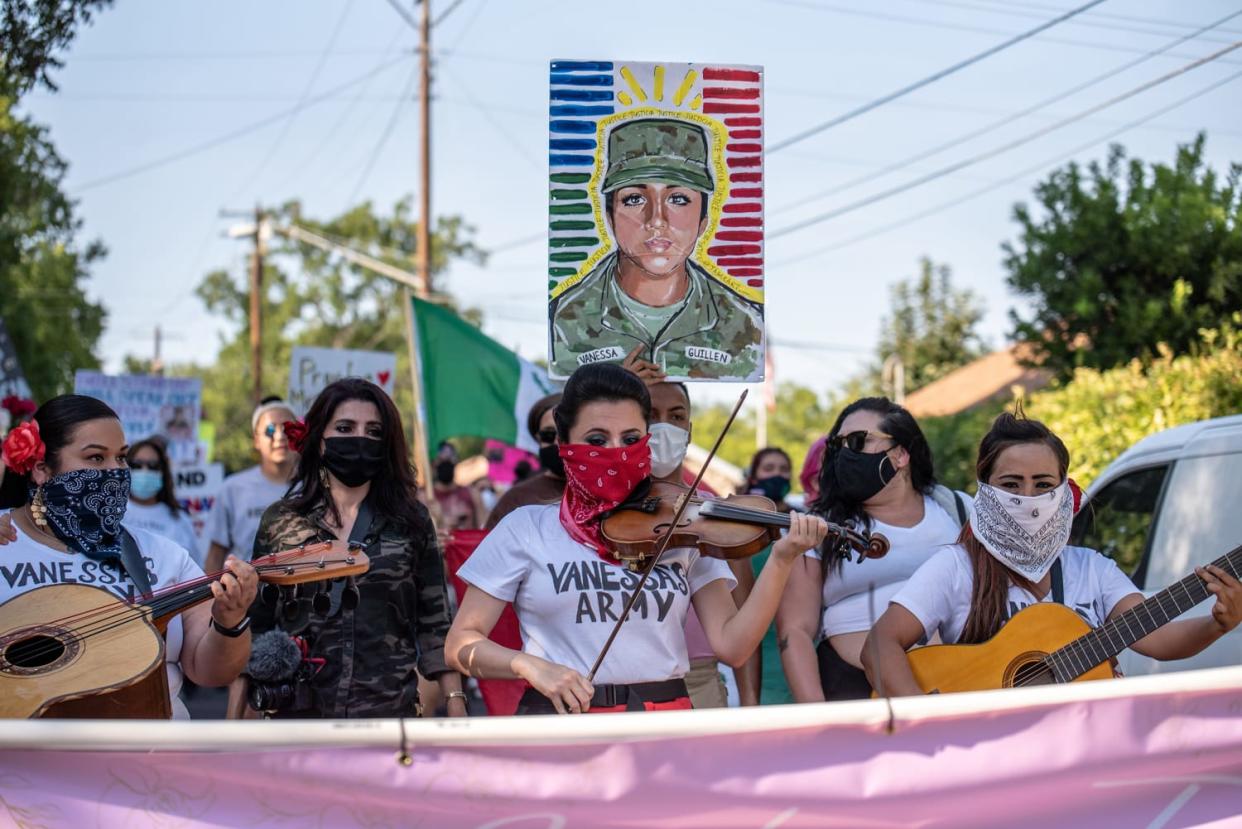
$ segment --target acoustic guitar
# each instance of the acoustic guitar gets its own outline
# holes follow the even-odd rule
[[[1105,679],[1113,677],[1110,661],[1125,649],[1211,596],[1204,581],[1193,573],[1094,630],[1070,608],[1054,603],[1033,604],[1013,616],[990,641],[974,645],[933,645],[908,652],[908,658],[916,680],[925,693],[944,693]],[[1211,564],[1236,576],[1242,572],[1242,545]]]
[[[173,585],[128,601],[100,588],[77,584],[51,585],[31,590],[0,605],[0,718],[117,718],[169,718],[171,709],[165,664],[164,630],[175,615],[213,597],[210,588],[221,573]],[[321,542],[266,556],[251,562],[262,582],[281,586],[360,575],[369,569],[369,560],[362,548],[339,542]]]

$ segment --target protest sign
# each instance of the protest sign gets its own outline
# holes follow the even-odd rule
[[[75,374],[75,392],[103,400],[117,412],[129,443],[157,435],[167,440],[169,457],[174,464],[194,463],[199,461],[198,425],[201,406],[201,380],[197,378],[167,377],[143,375],[106,375],[99,372],[80,370]]]
[[[289,383],[288,401],[298,416],[304,416],[311,403],[323,388],[335,380],[347,377],[359,377],[375,383],[392,397],[396,370],[396,357],[394,353],[301,346],[295,346],[292,353]]]
[[[215,506],[218,494],[222,487],[225,475],[223,465],[219,463],[211,463],[178,467],[174,472],[174,489],[179,503],[191,520],[200,550],[205,552],[210,542],[206,537],[206,528],[208,519]]]

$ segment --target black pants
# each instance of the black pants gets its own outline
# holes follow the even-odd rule
[[[842,659],[826,638],[818,645],[817,652],[819,669],[822,688],[827,701],[838,701],[870,698],[873,690],[863,670],[854,666]]]
[[[680,678],[666,681],[620,685],[597,684],[591,703],[591,712],[601,712],[621,710],[636,711],[650,710],[649,703],[656,706],[681,701],[689,709],[688,694],[684,680]],[[553,703],[533,688],[527,688],[520,701],[516,711],[516,715],[549,714],[556,713]]]

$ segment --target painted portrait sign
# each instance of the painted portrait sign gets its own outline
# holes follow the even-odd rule
[[[566,378],[580,365],[602,361],[619,362],[636,349],[675,379],[757,381],[764,375],[763,173],[762,71],[759,67],[559,60],[551,62],[550,129],[549,363],[553,377]]]

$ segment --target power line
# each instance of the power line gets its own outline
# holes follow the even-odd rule
[[[1102,19],[1106,18],[1128,22],[1149,23],[1155,25],[1161,25],[1171,28],[1177,28],[1186,29],[1195,28],[1198,24],[1163,18],[1156,18],[1132,15],[1126,15],[1101,11],[1093,12],[1088,16]],[[1017,5],[1045,12],[1064,11],[1063,7],[1026,0],[987,0],[993,5],[997,4],[1007,6]],[[1224,30],[1233,34],[1242,34],[1241,30]]]
[[[1128,123],[1104,135],[1078,145],[1070,150],[1026,168],[1000,181],[910,215],[898,220],[829,245],[820,247],[774,263],[774,267],[783,267],[838,250],[912,224],[926,217],[944,212],[1007,185],[1039,172],[1140,126],[1151,120],[1212,92],[1242,77],[1241,70],[1200,90]]]
[[[1005,116],[978,129],[970,131],[948,141],[888,165],[877,171],[860,176],[844,183],[818,192],[773,210],[772,213],[780,213],[870,182],[989,133],[1122,73],[1210,29],[1217,27],[1242,14],[1241,10],[1225,16],[1138,58],[1053,96],[1044,99],[1022,110]]]
[[[1092,0],[1087,3],[998,44],[922,79],[843,114],[776,143],[766,150],[767,154],[774,153],[841,124],[948,76],[1029,38],[1105,1],[1101,0]]]
[[[431,25],[433,28],[439,25],[455,10],[465,1],[463,0],[455,0],[448,7],[431,21]]]
[[[482,116],[494,130],[501,141],[535,168],[539,170],[545,170],[544,162],[536,158],[526,149],[514,140],[512,131],[496,118],[491,109],[478,100],[460,77],[446,67],[442,67],[443,74],[450,78],[457,84],[466,102]]]
[[[939,169],[897,186],[888,189],[854,202],[782,228],[770,234],[768,238],[778,238],[886,199],[1029,143],[1067,125],[1135,96],[1216,59],[1242,46],[1242,39],[1223,49],[1138,86],[1106,101],[1088,108],[1008,143]]]
[[[420,75],[416,66],[407,80],[402,92],[385,128],[375,146],[347,203],[348,207],[354,205],[358,196],[365,185],[384,147],[388,141],[402,113],[404,105],[409,101],[413,93],[413,88]]]
[[[308,100],[304,103],[268,116],[260,120],[228,132],[185,149],[121,171],[90,180],[72,189],[74,193],[80,192],[147,172],[204,152],[242,137],[279,121],[291,113],[320,103],[408,59],[409,55],[402,55],[390,61],[386,61],[365,73]]]
[[[420,30],[418,22],[404,7],[398,0],[386,0],[389,4],[407,24],[411,26],[416,31]]]

